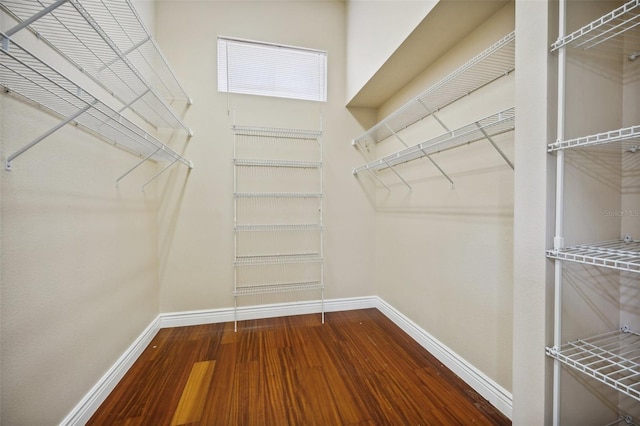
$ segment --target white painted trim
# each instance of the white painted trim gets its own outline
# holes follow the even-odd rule
[[[63,420],[60,424],[66,426],[84,425],[104,401],[119,382],[155,336],[161,327],[157,316],[125,352],[121,356],[115,363]]]
[[[393,307],[377,296],[324,300],[324,312],[332,312],[371,308],[376,308],[415,340],[505,415],[511,419],[512,413],[512,394],[507,391]],[[66,426],[72,426],[85,424],[133,364],[161,328],[229,322],[234,320],[234,308],[223,308],[221,309],[167,313],[160,314],[145,330],[60,424]],[[321,313],[322,301],[303,302],[243,307],[238,309],[238,320],[256,319],[315,313]]]
[[[241,307],[238,308],[238,321],[318,313],[323,309],[321,300]],[[222,308],[222,309],[166,313],[160,315],[160,328],[174,327],[234,321],[234,308]],[[330,312],[343,311],[359,309],[374,308],[378,306],[378,298],[374,296],[360,297],[328,300],[324,300],[324,312]]]
[[[457,354],[437,339],[383,300],[378,298],[377,308],[386,316],[427,350],[435,357],[499,410],[506,416],[511,419],[513,402],[511,393],[498,384]]]

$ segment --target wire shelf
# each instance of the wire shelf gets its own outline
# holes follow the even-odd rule
[[[249,159],[234,159],[234,165],[238,166],[257,167],[274,167],[297,168],[318,168],[322,167],[322,162],[299,161],[287,160],[271,160]]]
[[[237,286],[234,291],[234,296],[258,295],[265,294],[279,293],[310,290],[323,290],[324,287],[320,281],[310,281],[308,282],[280,283],[272,284],[249,285]]]
[[[363,171],[378,171],[427,156],[491,137],[514,130],[515,126],[515,108],[510,108],[463,127],[389,155],[366,164],[354,169],[352,173],[357,174]]]
[[[43,40],[146,121],[159,128],[183,128],[192,135],[191,129],[178,117],[169,104],[177,100],[191,102],[159,48],[146,28],[129,0],[69,0],[65,1],[41,0],[2,0],[0,7],[20,23],[8,35],[22,28],[24,22],[30,22],[29,27]],[[43,15],[31,22],[31,18]]]
[[[609,268],[623,271],[640,272],[640,242],[627,242],[619,240],[615,240],[588,244],[590,245],[578,245],[567,248],[547,250],[547,257],[554,259],[574,262]]]
[[[581,339],[563,344],[559,350],[555,348],[547,348],[546,354],[571,367],[613,388],[630,397],[640,401],[640,335],[624,327],[620,330],[606,333],[585,339]]]
[[[358,145],[364,150],[368,144],[375,144],[398,132],[416,122],[425,118],[461,98],[512,72],[515,68],[515,32],[512,32],[460,67],[394,112],[363,134],[353,139],[353,145]]]
[[[623,5],[569,34],[560,38],[551,46],[552,52],[562,47],[567,46],[584,50],[588,50],[603,45],[621,49],[625,54],[630,55],[634,58],[640,55],[640,0],[631,0]]]
[[[286,192],[275,192],[271,193],[253,192],[238,192],[234,193],[234,198],[322,198],[324,194],[320,193],[308,193]]]
[[[16,43],[5,38],[3,46],[0,50],[2,57],[0,64],[0,84],[10,93],[16,94],[36,104],[55,115],[72,120],[85,129],[106,139],[115,145],[147,159],[157,161],[180,162],[192,168],[192,163],[184,158],[125,118],[119,113],[80,88],[61,74],[31,54]],[[10,168],[10,159],[15,156],[10,156],[7,162],[7,168]]]
[[[608,144],[619,144],[622,149],[626,151],[633,152],[640,150],[640,125],[628,127],[581,137],[564,141],[558,141],[548,145],[548,151],[551,152],[569,148],[580,148],[585,147],[600,146]]]
[[[282,231],[321,231],[323,228],[323,226],[319,224],[264,224],[260,225],[236,225],[234,230],[241,232],[257,232]]]
[[[265,137],[280,139],[296,139],[316,141],[322,136],[322,131],[315,130],[284,128],[275,128],[252,126],[241,126],[235,125],[231,127],[235,135]]]
[[[249,256],[237,256],[234,263],[234,266],[251,265],[289,264],[294,263],[318,263],[323,261],[322,256],[318,253],[298,253],[296,254],[261,255]]]

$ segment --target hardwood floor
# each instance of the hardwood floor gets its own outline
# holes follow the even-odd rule
[[[474,425],[510,425],[511,422],[376,309],[326,313],[325,325],[321,325],[319,314],[239,322],[237,334],[230,323],[162,329],[87,424],[92,425]]]

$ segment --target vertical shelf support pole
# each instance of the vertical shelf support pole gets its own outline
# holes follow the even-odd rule
[[[556,192],[554,249],[557,250],[564,247],[563,225],[564,203],[564,150],[558,150],[556,160]],[[561,47],[558,52],[558,71],[557,140],[563,140],[565,131],[566,73],[566,47]],[[562,262],[557,260],[554,264],[554,349],[559,350],[562,343],[562,287],[563,277]],[[552,417],[554,426],[560,426],[561,417],[560,412],[560,395],[561,365],[559,359],[554,359],[553,368],[553,386]],[[566,0],[559,0],[559,11],[558,38],[564,37],[566,32]]]

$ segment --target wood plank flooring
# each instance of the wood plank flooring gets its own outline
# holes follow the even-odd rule
[[[87,425],[423,425],[510,425],[511,422],[376,309],[327,313],[324,326],[318,314],[239,322],[237,334],[230,323],[162,329],[91,419]]]

